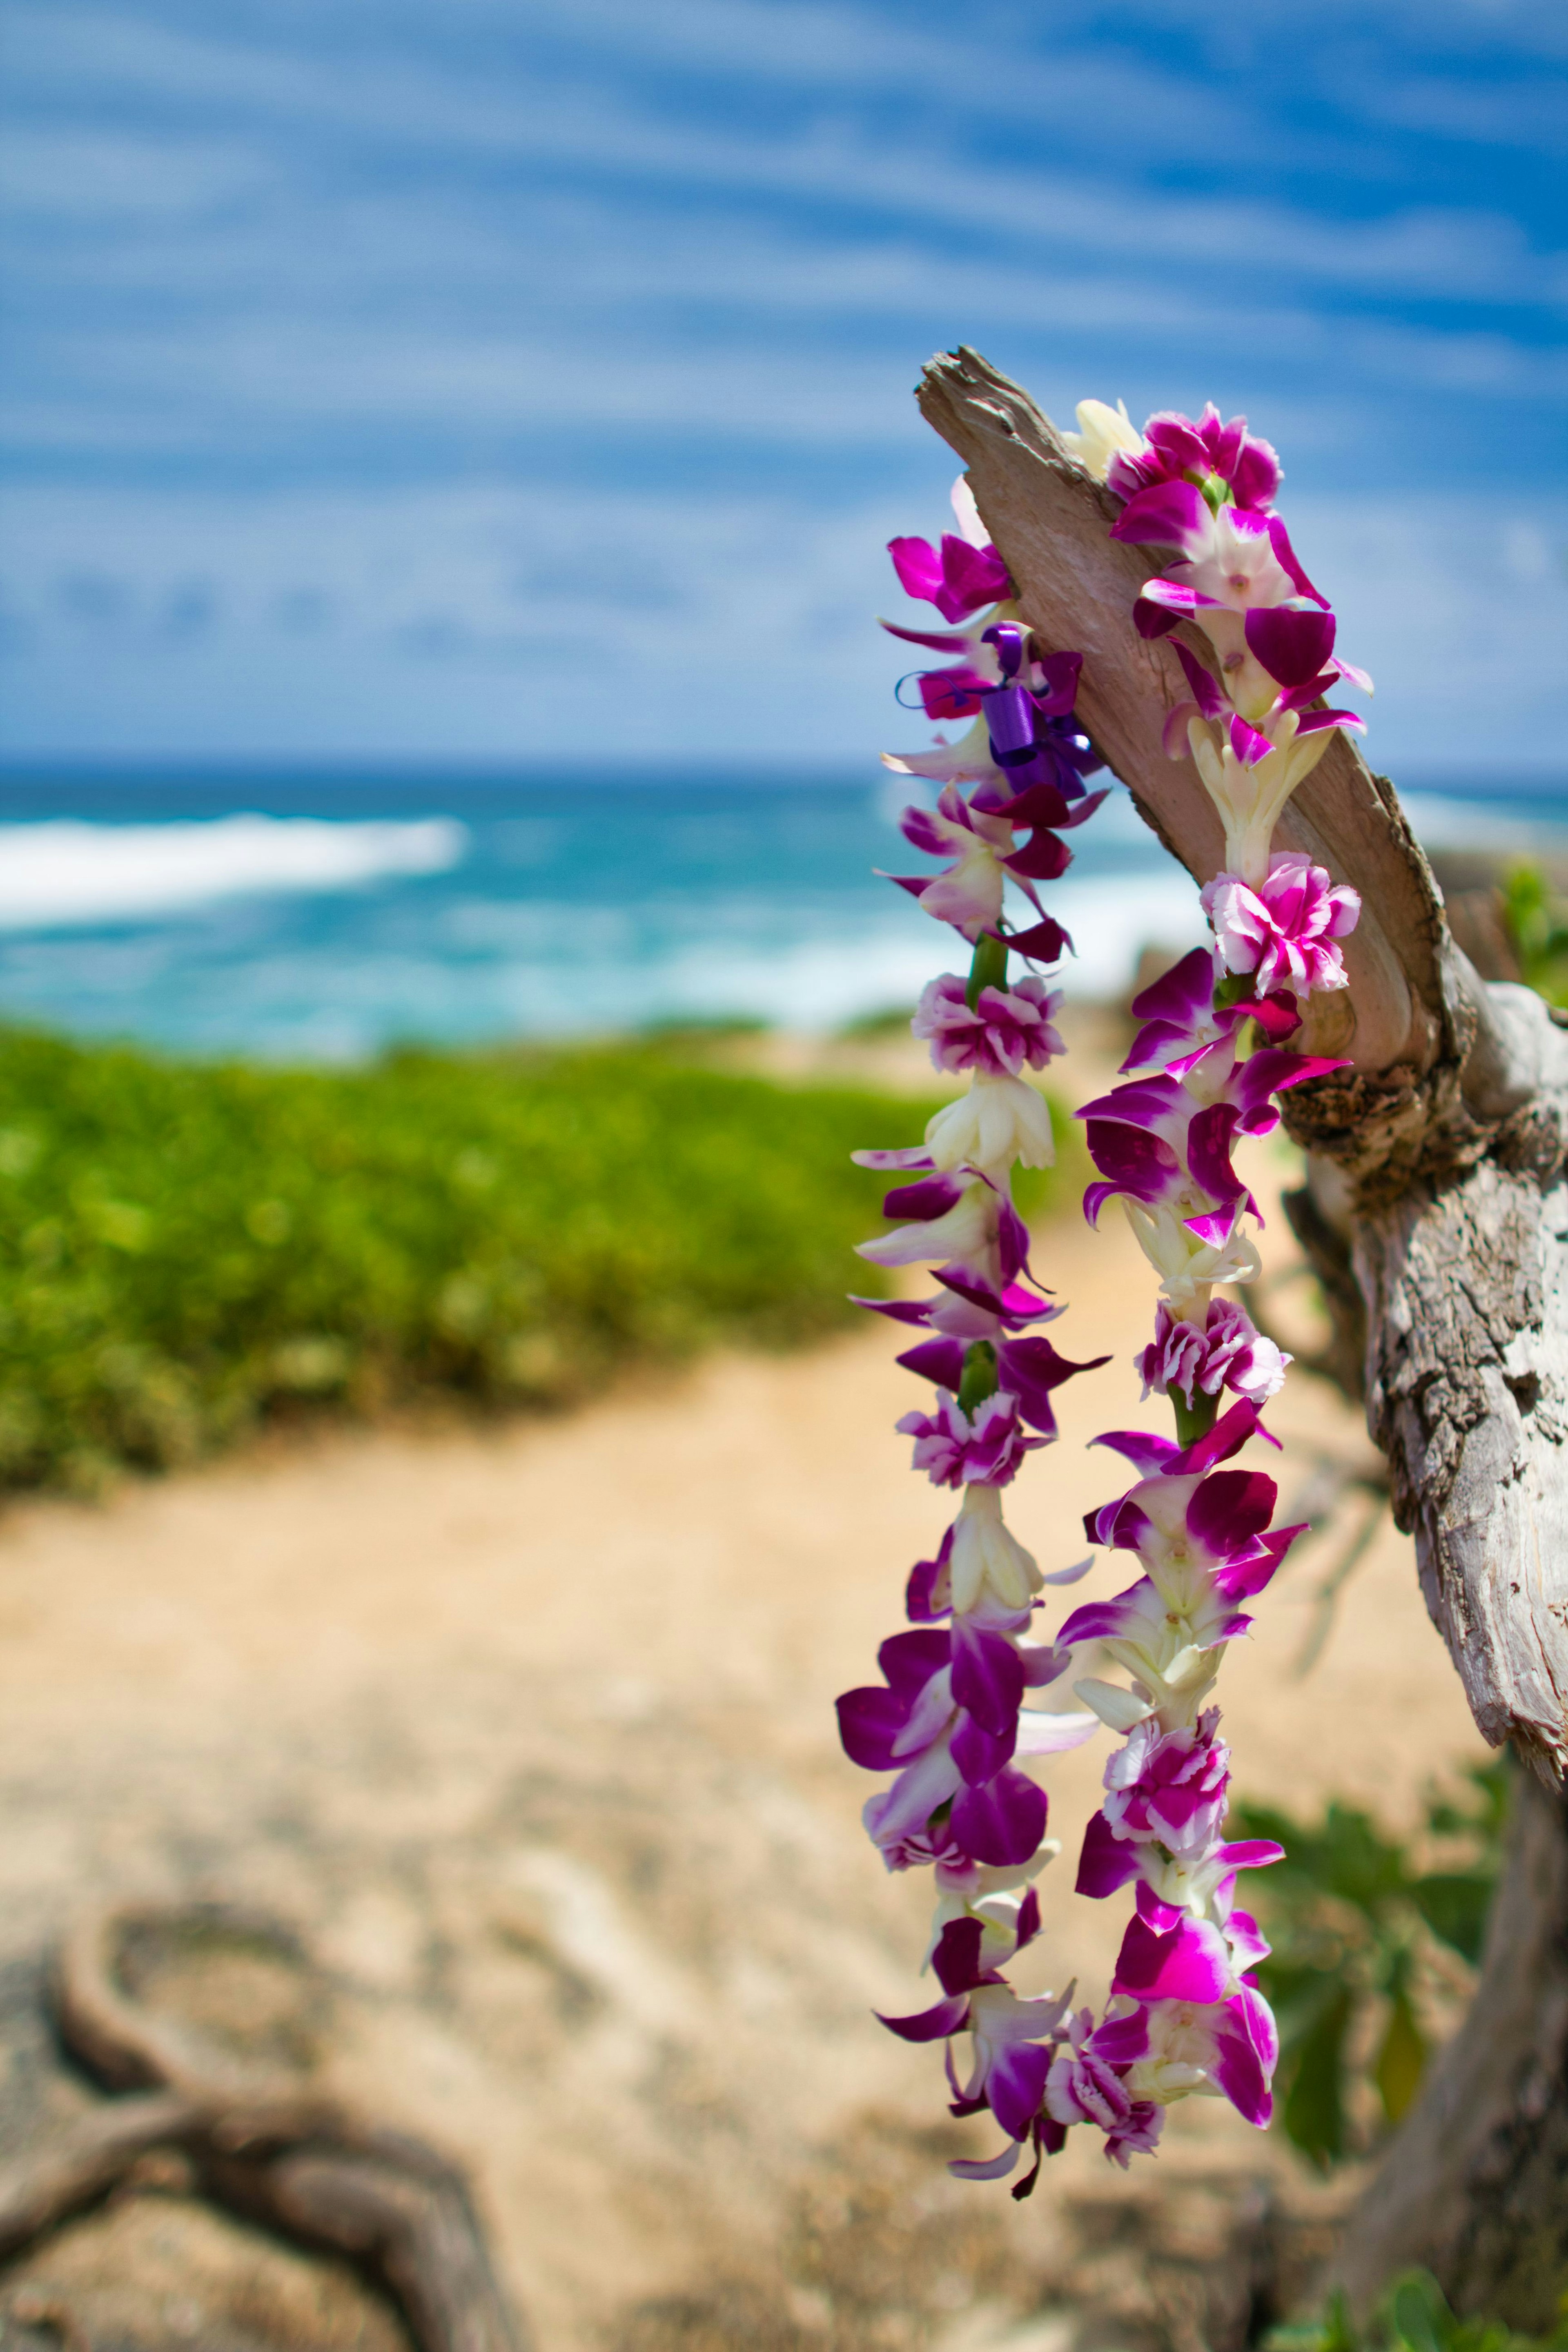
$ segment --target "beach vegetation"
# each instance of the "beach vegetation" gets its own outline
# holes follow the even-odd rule
[[[1568,2297],[1563,2298],[1555,2325],[1542,2336],[1521,2334],[1500,2319],[1484,2315],[1457,2316],[1436,2277],[1425,2268],[1405,2271],[1394,2281],[1365,2324],[1355,2322],[1342,2294],[1335,2294],[1320,2315],[1306,2322],[1272,2328],[1264,2338],[1264,2352],[1568,2352]]]
[[[337,1071],[174,1061],[133,1045],[81,1044],[15,1029],[0,1033],[0,1486],[95,1487],[121,1465],[158,1468],[195,1459],[266,1421],[331,1411],[366,1414],[445,1395],[480,1407],[558,1407],[585,1397],[627,1363],[679,1361],[714,1343],[772,1347],[809,1340],[850,1324],[849,1288],[875,1292],[887,1278],[849,1254],[879,1223],[879,1181],[848,1160],[868,1139],[895,1142],[938,1104],[827,1082],[788,1087],[719,1066],[671,1033],[645,1043],[468,1053],[403,1049],[366,1067]],[[1032,1206],[1050,1198],[1049,1174],[1032,1178]]]
[[[1541,866],[1526,862],[1511,866],[1502,882],[1503,922],[1526,982],[1555,1005],[1568,1004],[1568,902],[1553,888]]]
[[[1278,2125],[1298,2149],[1322,2171],[1368,2151],[1406,2112],[1419,2090],[1443,2018],[1470,1993],[1501,1862],[1510,1797],[1510,1765],[1506,1755],[1462,1774],[1458,1793],[1431,1791],[1418,1839],[1404,1840],[1361,1808],[1332,1801],[1316,1821],[1299,1820],[1279,1807],[1242,1801],[1232,1805],[1227,1829],[1232,1837],[1276,1840],[1287,1857],[1258,1883],[1254,1901],[1272,1950],[1255,1970],[1278,2019],[1281,2051],[1276,2080]]]

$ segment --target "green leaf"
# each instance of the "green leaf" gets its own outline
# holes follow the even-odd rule
[[[1345,2155],[1345,2120],[1343,2104],[1344,2042],[1354,2003],[1350,1987],[1342,1984],[1336,1988],[1314,2023],[1298,2042],[1290,2083],[1281,2113],[1281,2126],[1293,2145],[1326,2171]]]
[[[1431,1873],[1413,1882],[1410,1891],[1412,1899],[1430,1931],[1475,1967],[1479,1963],[1496,1878],[1491,1872],[1474,1871],[1462,1873]]]
[[[1264,2336],[1260,2352],[1362,2352],[1362,2339],[1353,2326],[1342,2291],[1335,2289],[1320,2318],[1274,2326]]]
[[[1456,2332],[1456,2322],[1436,2279],[1426,2270],[1412,2270],[1398,2281],[1390,2298],[1390,2314],[1398,2344],[1408,2347],[1408,2352],[1447,2352]]]
[[[1405,1988],[1401,1982],[1393,1994],[1388,2021],[1373,2068],[1373,2075],[1389,2124],[1397,2124],[1411,2105],[1423,2077],[1428,2053]]]

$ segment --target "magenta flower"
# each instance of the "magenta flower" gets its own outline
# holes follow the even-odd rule
[[[1178,620],[1224,609],[1241,614],[1255,606],[1280,606],[1300,596],[1326,609],[1326,601],[1304,573],[1280,518],[1229,505],[1213,510],[1198,489],[1184,479],[1168,479],[1132,497],[1111,529],[1110,537],[1127,543],[1168,545],[1177,549],[1179,559],[1163,576],[1145,583],[1133,616],[1142,635],[1152,637],[1167,634]]]
[[[899,1433],[914,1437],[912,1467],[925,1472],[933,1484],[954,1486],[969,1484],[1002,1486],[1012,1482],[1028,1452],[1045,1444],[1046,1437],[1026,1435],[1019,1419],[1017,1398],[999,1391],[980,1402],[972,1414],[965,1412],[947,1389],[938,1391],[937,1410],[930,1415],[911,1411],[896,1423]]]
[[[1023,2146],[1033,2139],[1039,2148],[1042,2104],[1056,2037],[1066,2012],[1068,2000],[1051,1994],[1020,2000],[996,1971],[982,1965],[982,1922],[970,1918],[952,1921],[942,1931],[931,1962],[947,1998],[918,2015],[879,2021],[902,2038],[914,2042],[947,2040],[947,2073],[954,2095],[953,2113],[965,2116],[989,2110],[1015,2145],[987,2162],[956,2159],[949,2168],[961,2177],[974,2179],[1005,2178],[1015,2169]],[[1020,1912],[1015,1950],[1023,1948],[1038,1930],[1037,1901],[1031,1890]],[[972,2035],[973,2060],[968,2078],[961,2083],[952,2059],[951,2039],[961,2032]],[[1033,2175],[1014,2195],[1028,2194]]]
[[[1219,1710],[1208,1709],[1192,1725],[1163,1731],[1152,1718],[1135,1727],[1107,1762],[1103,1780],[1107,1794],[1100,1814],[1113,1839],[1122,1842],[1159,1841],[1173,1853],[1205,1852],[1221,1837],[1227,1801],[1229,1750],[1218,1738]]]
[[[1085,1516],[1085,1532],[1092,1543],[1135,1551],[1152,1578],[1193,1591],[1211,1582],[1227,1602],[1254,1596],[1268,1584],[1300,1528],[1269,1532],[1278,1493],[1274,1480],[1262,1472],[1185,1467],[1144,1477],[1121,1496]],[[1091,1604],[1073,1613],[1058,1638],[1065,1645],[1100,1636],[1102,1624],[1131,1597],[1124,1594],[1118,1601]],[[1255,1413],[1240,1431],[1241,1441],[1257,1431]],[[1175,1459],[1184,1465],[1199,1451],[1195,1446]]]
[[[1106,796],[1100,792],[1072,807],[1055,784],[1043,782],[993,807],[977,795],[966,802],[953,784],[943,788],[934,811],[914,806],[904,811],[900,828],[914,847],[953,861],[937,877],[889,877],[915,897],[925,911],[951,924],[973,943],[984,932],[997,933],[1003,909],[1005,880],[1010,877],[1034,906],[1042,922],[1015,938],[1020,950],[1055,961],[1068,935],[1046,917],[1034,886],[1037,880],[1058,878],[1070,862],[1070,853],[1058,835],[1088,820]],[[1030,837],[1021,845],[1014,839],[1017,829],[1027,829]]]
[[[1273,2113],[1269,2082],[1278,2056],[1278,2035],[1268,2006],[1256,1987],[1244,1982],[1233,1995],[1211,2004],[1173,1996],[1139,2003],[1127,1995],[1110,2005],[1121,2014],[1109,2017],[1095,2037],[1097,2047],[1121,2068],[1128,2093],[1163,2104],[1212,2085],[1248,2121],[1262,2127]]]
[[[1300,1013],[1292,999],[1283,994],[1259,998],[1218,1010],[1212,1000],[1220,971],[1214,950],[1197,947],[1132,1000],[1130,1010],[1141,1024],[1121,1069],[1124,1074],[1153,1066],[1181,1076],[1215,1045],[1230,1040],[1248,1018],[1257,1022],[1268,1044],[1278,1046],[1300,1026]]]
[[[1283,475],[1272,445],[1247,434],[1245,415],[1222,423],[1212,402],[1196,423],[1177,412],[1162,412],[1151,416],[1144,426],[1142,447],[1130,451],[1118,449],[1110,458],[1106,478],[1114,494],[1128,500],[1142,490],[1174,478],[1198,485],[1214,478],[1226,485],[1236,507],[1261,510],[1272,504]]]
[[[1212,1298],[1200,1327],[1177,1317],[1165,1300],[1158,1303],[1155,1337],[1136,1360],[1143,1381],[1142,1395],[1181,1393],[1191,1409],[1198,1394],[1216,1397],[1227,1387],[1254,1405],[1260,1405],[1281,1388],[1291,1357],[1258,1333],[1244,1310],[1230,1301]]]
[[[1086,2123],[1105,2134],[1105,2154],[1125,2169],[1134,2153],[1152,2153],[1163,2129],[1163,2109],[1152,2102],[1135,2098],[1127,2086],[1125,2064],[1118,2065],[1104,2053],[1117,2044],[1116,2035],[1096,2028],[1091,2011],[1084,2009],[1070,2022],[1067,2037],[1057,2044],[1047,2080],[1045,2105],[1047,2115],[1063,2127]]]
[[[1033,1858],[1045,1833],[1048,1808],[1044,1791],[1013,1766],[1015,1756],[1058,1753],[1083,1743],[1096,1729],[1093,1716],[1037,1714],[1020,1710],[1023,1692],[1057,1679],[1064,1662],[1055,1650],[1018,1643],[1010,1628],[1027,1620],[1027,1609],[1017,1614],[1000,1611],[954,1622],[952,1631],[924,1626],[889,1637],[878,1653],[886,1687],[868,1686],[845,1693],[837,1702],[841,1741],[851,1760],[868,1770],[897,1772],[890,1789],[868,1801],[862,1818],[891,1870],[931,1859],[933,1845],[948,1866],[1020,1864]]]
[[[910,596],[932,603],[948,622],[958,622],[980,607],[1007,598],[1012,589],[1005,565],[993,545],[973,546],[962,538],[949,532],[942,537],[939,549],[919,537],[894,538],[888,548],[901,586]]]
[[[1232,873],[1217,876],[1202,892],[1202,902],[1213,926],[1220,955],[1230,972],[1254,975],[1260,995],[1287,989],[1298,998],[1346,986],[1346,973],[1336,941],[1353,931],[1361,911],[1360,895],[1350,886],[1334,886],[1327,870],[1301,853],[1278,853],[1271,857],[1268,876],[1255,889]]]
[[[1061,998],[1041,980],[1031,975],[1011,982],[1005,991],[988,986],[981,990],[973,1008],[966,1000],[966,982],[956,974],[944,974],[926,984],[911,1024],[914,1036],[930,1042],[931,1062],[938,1070],[955,1074],[965,1071],[1017,1076],[1025,1066],[1040,1069],[1066,1048],[1052,1024]]]
[[[1042,1336],[1007,1335],[1001,1317],[989,1318],[997,1326],[996,1336],[982,1335],[994,1350],[997,1379],[1021,1417],[1050,1440],[1058,1434],[1051,1393],[1067,1381],[1079,1373],[1098,1369],[1110,1360],[1105,1356],[1081,1364],[1066,1359]],[[908,1350],[897,1360],[900,1365],[944,1389],[957,1390],[963,1378],[967,1354],[966,1345],[957,1338],[937,1337]]]
[[[1085,1192],[1085,1214],[1094,1223],[1107,1200],[1121,1194],[1147,1210],[1162,1210],[1198,1234],[1217,1213],[1228,1218],[1238,1204],[1257,1211],[1230,1160],[1237,1136],[1268,1134],[1279,1122],[1273,1095],[1340,1066],[1344,1063],[1263,1046],[1237,1063],[1235,1026],[1228,1035],[1184,1060],[1179,1077],[1173,1069],[1123,1085],[1080,1108],[1088,1147],[1102,1180]]]

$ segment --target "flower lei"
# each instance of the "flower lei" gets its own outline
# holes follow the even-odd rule
[[[939,1070],[969,1074],[970,1090],[931,1119],[921,1149],[857,1153],[860,1164],[900,1172],[883,1210],[902,1223],[859,1253],[882,1266],[931,1265],[938,1289],[931,1299],[858,1302],[923,1335],[898,1360],[937,1386],[934,1410],[903,1417],[916,1467],[963,1498],[933,1559],[916,1563],[906,1591],[908,1625],[879,1651],[883,1683],[839,1698],[841,1740],[854,1763],[895,1777],[863,1812],[887,1868],[932,1867],[938,1900],[926,1958],[943,1997],[921,2013],[881,2021],[907,2041],[944,2042],[953,2115],[989,2112],[1006,2137],[1000,2155],[951,2165],[966,2179],[1005,2178],[1032,2148],[1021,2198],[1075,2124],[1091,2125],[1119,2164],[1155,2147],[1168,2105],[1191,2094],[1225,2096],[1255,2125],[1268,2121],[1278,2034],[1249,1969],[1268,1948],[1235,1898],[1237,1872],[1282,1858],[1276,1844],[1224,1839],[1230,1759],[1209,1698],[1223,1657],[1300,1528],[1273,1528],[1274,1480],[1228,1465],[1251,1437],[1289,1361],[1215,1286],[1256,1278],[1255,1202],[1231,1164],[1236,1139],[1273,1129],[1279,1092],[1342,1065],[1285,1048],[1309,994],[1346,985],[1339,946],[1359,917],[1359,898],[1303,856],[1270,850],[1279,810],[1352,713],[1316,706],[1342,681],[1371,682],[1334,655],[1335,617],[1300,566],[1272,504],[1281,476],[1275,452],[1237,420],[1154,415],[1140,436],[1121,411],[1086,401],[1066,445],[1123,502],[1111,536],[1178,550],[1178,560],[1143,585],[1131,616],[1146,638],[1193,621],[1212,646],[1218,674],[1175,644],[1190,697],[1169,715],[1165,751],[1192,756],[1226,825],[1226,868],[1202,893],[1214,936],[1132,1003],[1140,1025],[1119,1087],[1079,1112],[1099,1177],[1084,1198],[1089,1220],[1118,1197],[1161,1284],[1153,1337],[1137,1359],[1144,1391],[1170,1399],[1174,1437],[1113,1430],[1094,1440],[1127,1459],[1138,1481],[1085,1519],[1090,1543],[1135,1555],[1141,1575],[1117,1597],[1076,1609],[1049,1643],[1026,1639],[1044,1586],[1075,1583],[1093,1559],[1045,1575],[1004,1523],[1002,1491],[1057,1432],[1051,1393],[1079,1371],[1038,1328],[1063,1311],[1042,1296],[1010,1189],[1013,1167],[1048,1165],[1054,1153],[1047,1105],[1024,1076],[1064,1050],[1052,1021],[1060,998],[1038,976],[1009,977],[1009,957],[1052,964],[1071,943],[1037,896],[1071,859],[1063,837],[1105,799],[1082,781],[1100,764],[1073,715],[1082,656],[1037,646],[962,478],[952,493],[958,533],[889,544],[899,580],[951,624],[944,633],[881,625],[954,662],[916,675],[927,716],[975,721],[960,740],[885,763],[940,785],[936,804],[903,812],[904,837],[947,862],[936,876],[890,877],[970,946],[970,971],[931,982],[912,1023]],[[1037,1875],[1054,1854],[1045,1791],[1017,1765],[1079,1745],[1103,1724],[1121,1737],[1083,1842],[1076,1889],[1095,1898],[1136,1889],[1104,2012],[1072,2009],[1072,1993],[1018,1996],[1002,1970],[1040,1931]],[[1075,1684],[1086,1713],[1047,1714],[1024,1703],[1097,1643],[1131,1678]],[[1022,929],[1003,912],[1008,878],[1029,904]],[[957,2036],[971,2038],[966,2074],[952,2058]]]

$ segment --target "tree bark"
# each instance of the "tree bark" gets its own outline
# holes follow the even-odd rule
[[[1421,1586],[1487,1739],[1512,1741],[1539,1782],[1521,1805],[1500,1924],[1475,2013],[1392,2150],[1387,2171],[1352,2226],[1343,2273],[1363,2295],[1405,2262],[1427,2260],[1462,2306],[1551,2315],[1568,2261],[1568,2242],[1553,2217],[1568,2159],[1558,1980],[1568,1986],[1568,1867],[1561,1795],[1568,1754],[1568,1040],[1530,989],[1480,981],[1450,936],[1440,892],[1393,791],[1342,733],[1288,806],[1276,836],[1361,891],[1363,916],[1345,948],[1349,991],[1313,1003],[1303,1043],[1352,1066],[1289,1095],[1286,1123],[1307,1151],[1308,1180],[1290,1213],[1335,1309],[1345,1384],[1364,1394],[1371,1433],[1388,1456],[1397,1522],[1414,1534]],[[1090,738],[1161,840],[1201,884],[1219,869],[1223,832],[1191,760],[1168,761],[1160,745],[1163,716],[1188,690],[1168,643],[1139,639],[1130,615],[1136,592],[1158,562],[1108,537],[1118,505],[1079,465],[1027,395],[971,350],[933,359],[916,394],[924,415],[963,458],[983,518],[1010,570],[1024,614],[1045,646],[1084,653],[1079,709]],[[1206,639],[1184,625],[1182,640],[1212,668]]]

